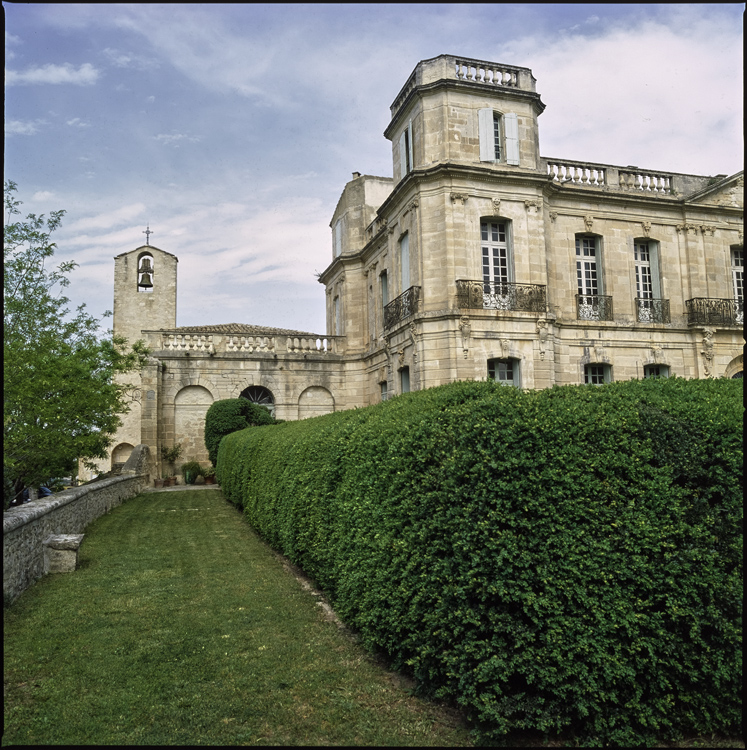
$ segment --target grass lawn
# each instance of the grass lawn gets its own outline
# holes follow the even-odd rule
[[[256,535],[218,489],[145,493],[89,525],[80,552],[80,568],[73,574],[49,575],[37,582],[4,613],[5,744],[67,744],[470,745],[468,731],[454,712],[411,696],[406,682],[379,665],[359,648],[352,638],[327,618],[318,600]]]

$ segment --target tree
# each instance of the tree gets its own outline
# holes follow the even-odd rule
[[[68,274],[78,265],[72,261],[63,262],[52,271],[47,266],[56,249],[49,236],[60,226],[65,211],[54,211],[49,216],[29,214],[24,221],[18,219],[20,202],[15,197],[17,185],[7,180],[4,185],[5,218],[4,238],[4,506],[20,495],[25,487],[38,485],[53,477],[74,473],[79,459],[92,468],[92,459],[106,457],[112,434],[122,422],[118,415],[128,411],[128,386],[115,382],[115,375],[139,369],[148,353],[141,340],[130,347],[122,337],[99,337],[100,320],[88,313],[82,304],[72,314],[69,309],[70,300],[61,293],[69,283]]]

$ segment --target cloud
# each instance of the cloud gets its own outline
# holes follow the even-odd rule
[[[141,56],[136,54],[124,53],[112,48],[104,48],[103,53],[112,65],[119,68],[129,68],[141,71],[157,68],[160,64],[158,60]]]
[[[199,138],[180,133],[173,134],[159,134],[153,137],[155,140],[165,145],[179,147],[181,142],[199,142]]]
[[[32,195],[32,201],[39,202],[43,202],[48,201],[55,197],[55,193],[48,191],[38,191]]]
[[[110,211],[101,213],[94,216],[81,219],[67,226],[67,230],[72,233],[79,232],[84,232],[90,230],[108,230],[126,223],[130,223],[135,217],[139,216],[144,212],[146,207],[143,203],[138,202]]]
[[[85,122],[77,117],[70,120],[67,120],[66,123],[69,126],[73,126],[81,128],[85,128],[90,127],[90,123]]]
[[[5,122],[5,131],[6,135],[33,135],[39,132],[40,126],[46,124],[43,120],[28,121],[10,120]]]
[[[99,72],[89,63],[82,64],[77,70],[68,62],[62,65],[48,64],[43,66],[31,68],[21,72],[10,70],[6,70],[6,85],[47,84],[61,84],[90,85],[95,84],[99,76]]]

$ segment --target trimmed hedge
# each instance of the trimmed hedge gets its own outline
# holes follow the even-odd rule
[[[217,400],[209,408],[206,414],[204,433],[204,440],[212,466],[216,466],[219,445],[224,436],[233,432],[252,426],[275,424],[276,422],[269,410],[244,398]]]
[[[422,694],[455,701],[465,709],[481,741],[503,741],[511,730],[572,731],[583,744],[638,745],[694,733],[741,731],[742,494],[742,382],[670,378],[526,392],[489,383],[459,383],[401,396],[378,406],[232,434],[221,443],[217,471],[224,492],[266,540],[314,578],[329,594],[337,611],[371,649],[386,653],[396,668],[412,670]]]

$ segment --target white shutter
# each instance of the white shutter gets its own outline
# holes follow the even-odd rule
[[[414,169],[413,146],[413,133],[412,122],[410,119],[408,126],[408,136],[409,158],[409,164],[410,170]]]
[[[506,113],[504,116],[504,124],[506,148],[506,160],[509,165],[519,165],[519,147],[518,124],[518,119],[516,113]]]
[[[341,256],[342,246],[342,241],[341,220],[338,220],[335,225],[334,230],[334,247],[335,257]]]
[[[406,135],[404,130],[400,137],[399,144],[400,166],[400,179],[402,179],[406,176],[407,172],[407,156],[406,151],[407,147],[406,142]]]
[[[480,109],[478,112],[478,128],[480,151],[480,161],[495,161],[494,129],[493,120],[493,109]]]
[[[401,273],[401,293],[410,288],[410,266],[409,243],[409,234],[405,234],[400,241]]]
[[[649,241],[649,252],[652,286],[652,294],[654,299],[662,299],[662,294],[660,282],[661,277],[660,273],[659,254],[659,243],[654,241]]]

